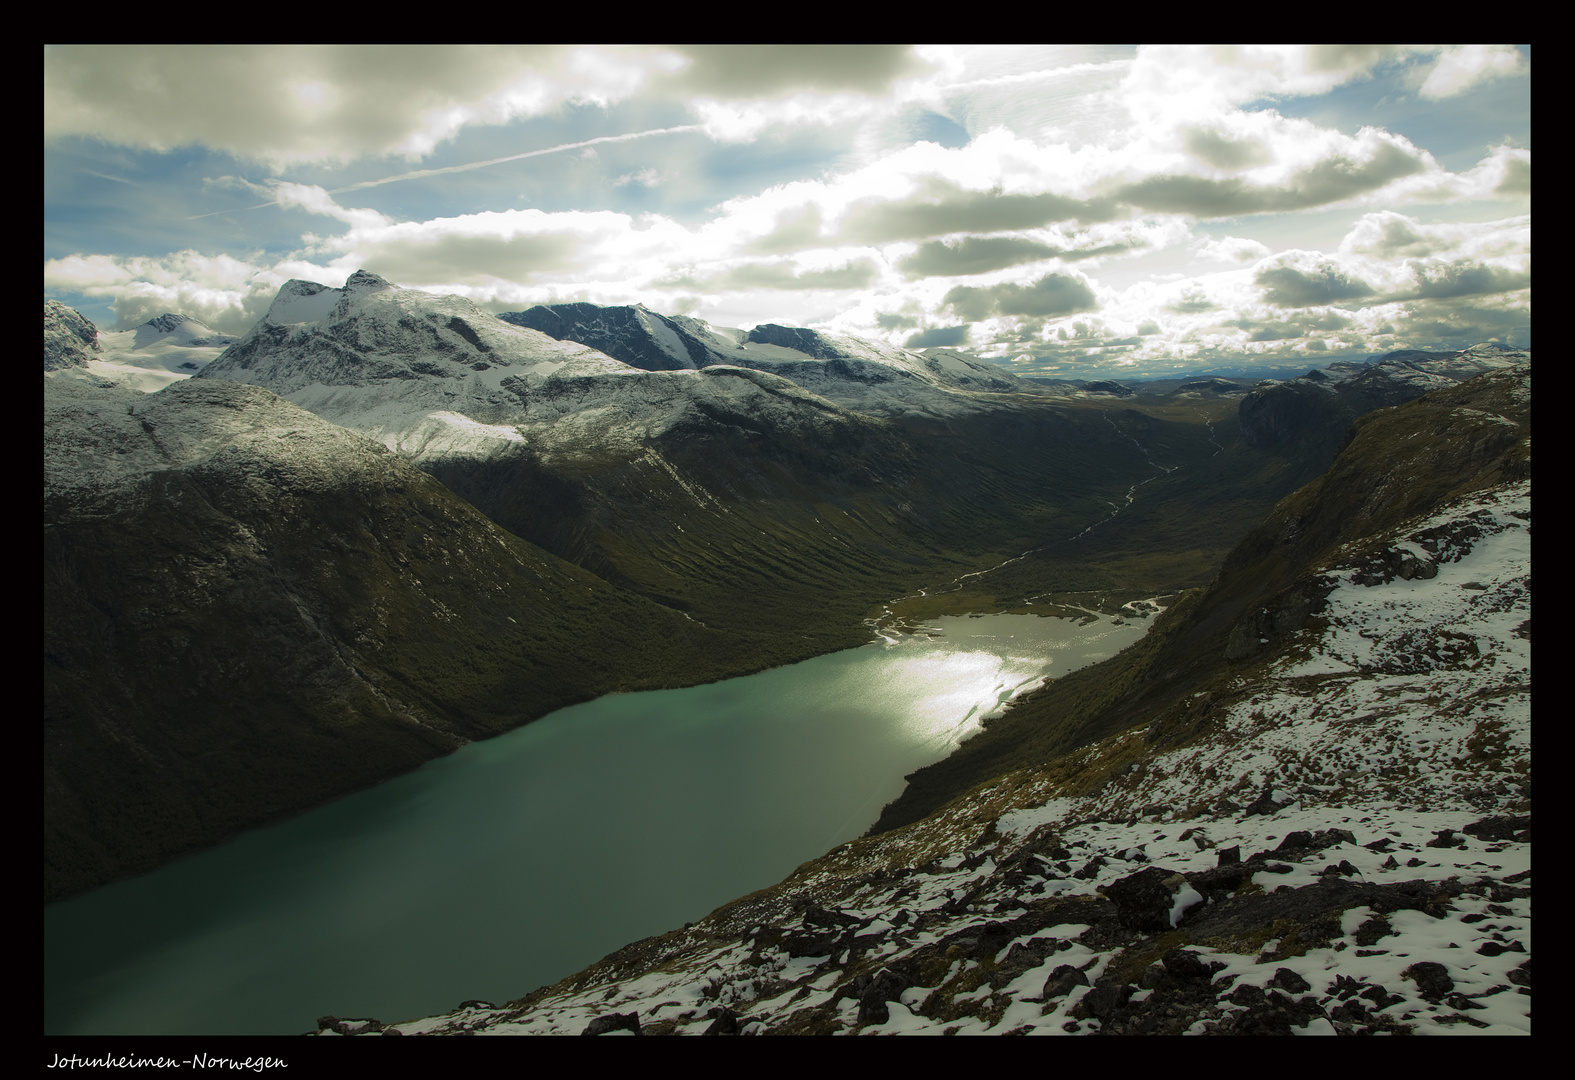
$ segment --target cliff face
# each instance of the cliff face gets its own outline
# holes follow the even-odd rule
[[[1529,368],[1500,373],[1368,418],[1323,484],[1291,496],[1239,551],[1210,593],[1164,617],[1173,623],[1138,678],[1151,688],[1114,709],[1128,724],[1092,745],[999,775],[908,826],[848,844],[802,867],[780,885],[727,905],[693,926],[628,946],[573,977],[508,1004],[470,1002],[448,1015],[394,1024],[324,1017],[323,1033],[897,1033],[1397,1033],[1430,1030],[1530,1031],[1530,585]],[[1175,642],[1193,635],[1195,672],[1175,693],[1159,693]],[[1425,458],[1437,475],[1420,490],[1408,471]],[[1274,614],[1293,593],[1306,609],[1277,623]],[[1243,618],[1251,622],[1255,648],[1239,648]],[[1435,427],[1431,446],[1407,434]]]

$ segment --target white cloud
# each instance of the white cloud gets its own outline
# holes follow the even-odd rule
[[[604,105],[629,98],[653,75],[673,68],[673,55],[659,49],[597,49],[544,46],[58,46],[45,49],[45,139],[86,135],[117,144],[163,150],[195,143],[280,166],[304,162],[348,161],[367,154],[420,158],[468,124],[499,124],[518,117],[537,116],[570,102]]]
[[[631,184],[636,184],[648,188],[658,187],[663,178],[661,173],[653,167],[648,167],[636,172],[622,175],[613,181],[613,186],[625,186]]]
[[[1511,46],[1472,45],[1452,47],[1445,50],[1428,73],[1418,92],[1424,99],[1437,100],[1456,96],[1494,79],[1523,73],[1527,66],[1520,52]]]
[[[1252,239],[1233,236],[1228,236],[1215,240],[1209,240],[1198,249],[1197,256],[1201,259],[1215,261],[1224,261],[1240,263],[1255,262],[1271,254],[1270,249],[1262,243]]]

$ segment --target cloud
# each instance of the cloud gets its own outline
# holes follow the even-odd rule
[[[653,167],[648,167],[637,172],[627,174],[620,176],[613,181],[613,186],[623,186],[635,184],[648,188],[658,187],[662,179],[661,173]]]
[[[1165,310],[1179,314],[1196,314],[1219,309],[1220,305],[1203,293],[1195,290],[1190,290],[1181,297],[1165,306]]]
[[[818,269],[799,269],[790,261],[743,263],[701,278],[685,276],[665,280],[659,283],[665,287],[681,286],[712,292],[722,292],[758,289],[781,290],[846,290],[867,288],[876,281],[880,273],[879,265],[871,258],[848,260],[840,266]]]
[[[1529,265],[1522,267],[1494,266],[1470,259],[1458,259],[1447,262],[1418,260],[1409,265],[1415,281],[1414,298],[1441,299],[1487,295],[1529,288],[1531,279]]]
[[[957,326],[932,328],[911,336],[904,343],[904,348],[953,347],[969,345],[969,328],[966,324]]]
[[[1272,160],[1272,155],[1267,147],[1257,138],[1234,138],[1215,129],[1190,127],[1183,129],[1183,144],[1189,153],[1205,163],[1226,171],[1236,171],[1267,164]]]
[[[998,186],[985,191],[969,190],[939,175],[918,177],[917,190],[912,195],[891,199],[874,196],[854,201],[842,218],[838,232],[843,240],[874,244],[931,237],[963,232],[982,233],[1025,230],[1067,220],[1102,221],[1117,215],[1109,201],[1085,201],[1047,192],[1035,194],[1008,194]]]
[[[1352,276],[1332,261],[1315,257],[1310,260],[1302,260],[1305,266],[1283,265],[1259,268],[1253,278],[1261,289],[1267,302],[1278,307],[1302,307],[1331,304],[1343,300],[1359,299],[1374,296],[1376,291],[1366,282]],[[1302,256],[1310,254],[1297,252],[1293,255]]]
[[[1242,263],[1254,262],[1267,257],[1271,254],[1270,249],[1261,242],[1247,238],[1228,236],[1215,240],[1209,240],[1198,249],[1198,257],[1202,259]]]
[[[975,322],[998,316],[1026,316],[1032,318],[1048,318],[1095,310],[1098,305],[1097,297],[1084,278],[1051,272],[1027,287],[1009,283],[980,288],[961,286],[952,289],[944,295],[943,304],[964,321]]]
[[[948,243],[934,241],[923,243],[915,253],[900,260],[896,266],[910,279],[928,276],[974,275],[1050,258],[1062,254],[1061,249],[1030,239],[1015,237],[969,237]]]
[[[672,50],[689,62],[665,80],[670,91],[678,95],[728,100],[756,99],[798,92],[884,94],[897,79],[927,74],[933,67],[917,55],[911,46],[875,45],[702,45],[677,47]]]
[[[986,237],[968,236],[948,241],[929,241],[921,244],[914,253],[898,260],[897,266],[909,280],[923,277],[971,276],[1053,258],[1075,261],[1125,254],[1140,248],[1162,245],[1166,239],[1163,229],[1144,228],[1140,222],[1134,228],[1086,230],[1077,235],[1074,244],[1052,243],[1025,237]]]
[[[1358,257],[1378,261],[1434,256],[1467,256],[1484,259],[1518,255],[1530,256],[1531,247],[1531,225],[1529,215],[1484,222],[1451,222],[1427,224],[1416,218],[1391,211],[1378,211],[1362,215],[1341,241],[1339,249],[1342,257]]]
[[[1428,100],[1438,100],[1456,96],[1491,80],[1526,73],[1527,66],[1520,52],[1511,46],[1474,45],[1453,47],[1445,50],[1433,66],[1419,90],[1419,95]]]
[[[585,237],[567,232],[521,232],[506,236],[448,234],[392,236],[378,243],[359,245],[357,261],[371,271],[392,281],[427,284],[479,282],[489,277],[521,283],[579,268]]]
[[[653,75],[674,66],[672,54],[656,50],[606,50],[536,46],[58,46],[45,48],[45,141],[73,135],[161,151],[194,144],[273,163],[347,161],[365,155],[423,156],[469,123],[498,124],[517,117],[540,115],[571,101],[604,104],[629,97]]]
[[[1187,175],[1156,175],[1118,189],[1119,200],[1146,210],[1188,214],[1199,218],[1216,218],[1259,213],[1304,210],[1356,198],[1378,191],[1396,180],[1425,171],[1432,159],[1404,140],[1369,128],[1362,131],[1358,141],[1368,144],[1356,152],[1337,152],[1295,171],[1277,184],[1255,184],[1239,178],[1219,179]]]
[[[1147,122],[1162,118],[1178,123],[1195,122],[1195,118],[1270,97],[1324,94],[1342,84],[1368,77],[1380,65],[1406,53],[1406,49],[1382,46],[1141,46],[1121,87],[1122,98],[1140,121]]]
[[[343,207],[321,186],[284,182],[273,185],[274,201],[282,208],[298,207],[309,212],[332,217],[356,228],[371,229],[387,227],[394,224],[393,219],[374,210]]]
[[[820,246],[825,242],[821,237],[822,221],[820,207],[812,202],[784,211],[777,215],[775,225],[770,232],[746,244],[743,250],[749,254],[784,254]]]
[[[194,316],[217,331],[237,334],[245,332],[264,312],[286,277],[227,255],[210,256],[189,249],[161,257],[79,256],[45,260],[44,285],[46,292],[74,293],[100,299],[109,298],[117,319],[117,329],[127,329],[168,311]]]
[[[1531,192],[1531,166],[1529,152],[1523,152],[1523,156],[1505,154],[1502,161],[1503,173],[1502,178],[1494,189],[1494,194],[1506,197],[1522,196],[1529,199]]]

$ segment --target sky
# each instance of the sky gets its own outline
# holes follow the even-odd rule
[[[771,321],[908,345],[965,348],[1028,376],[1149,377],[1259,365],[1312,367],[1406,348],[1453,349],[1488,340],[1530,347],[1530,47],[329,46],[218,47],[46,46],[44,294],[77,308],[104,329],[127,329],[168,310],[196,317],[222,333],[244,334],[291,277],[337,286],[362,267],[405,287],[466,296],[493,313],[570,300],[632,305],[743,329]]]

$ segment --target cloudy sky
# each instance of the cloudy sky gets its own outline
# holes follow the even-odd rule
[[[247,330],[290,277],[337,285],[362,266],[404,286],[462,294],[499,313],[553,301],[627,302],[741,328],[765,322],[815,326],[903,344],[965,346],[1029,375],[1139,375],[1249,364],[1309,366],[1401,348],[1456,348],[1489,339],[1530,346],[1530,48],[826,47],[58,47],[45,49],[45,294],[77,307],[105,329],[126,328],[167,310],[184,312],[232,334]]]

